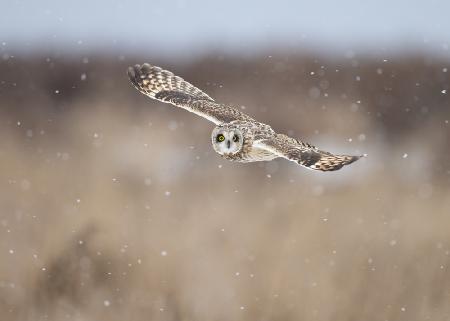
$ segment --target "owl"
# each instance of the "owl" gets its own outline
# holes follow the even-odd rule
[[[127,68],[129,79],[137,90],[153,99],[182,108],[205,118],[216,125],[212,132],[211,138],[212,146],[217,153],[224,158],[231,161],[244,162],[269,161],[280,157],[292,161],[309,169],[323,171],[334,171],[354,162],[363,156],[336,155],[319,149],[312,145],[290,137],[286,135],[277,133],[268,125],[259,122],[239,110],[228,105],[215,102],[210,96],[171,72],[146,63]]]

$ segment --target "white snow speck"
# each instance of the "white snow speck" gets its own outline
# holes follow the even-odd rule
[[[404,153],[402,157],[403,159],[404,157],[404,159],[408,157],[408,154],[406,153]]]
[[[61,92],[59,90],[55,90],[55,94],[59,94]]]
[[[164,195],[165,193],[165,196],[169,197],[171,194],[171,192],[169,191],[165,191]]]
[[[406,310],[406,307],[402,307],[401,310],[403,312],[407,311]]]
[[[167,256],[168,252],[167,254],[167,251],[163,250],[163,252],[162,250],[160,254],[162,255],[160,256]]]
[[[12,249],[10,249],[9,252],[10,254],[14,254],[14,250]]]
[[[111,304],[109,300],[104,300],[103,304],[104,304],[105,307],[109,307]]]
[[[244,310],[245,308],[246,307],[242,306],[241,305],[240,310]]]
[[[397,244],[397,240],[392,240],[388,243],[392,246],[395,246]]]
[[[442,94],[446,94],[447,92],[447,90],[445,89],[441,91]]]
[[[87,78],[87,76],[84,72],[83,75],[82,73],[80,77],[81,81],[85,81]]]

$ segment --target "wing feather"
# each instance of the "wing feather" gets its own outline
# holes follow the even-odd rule
[[[305,167],[313,170],[328,171],[334,171],[354,162],[364,156],[335,155],[331,153],[321,150],[310,144],[303,142],[282,134],[277,134],[272,138],[258,141],[256,144],[257,147],[265,149],[279,156],[299,164]]]
[[[154,99],[180,107],[205,118],[216,124],[226,123],[236,120],[252,120],[252,118],[237,109],[227,105],[215,103],[212,98],[202,91],[171,72],[149,64],[144,64],[128,68],[128,75],[133,85],[142,93]]]

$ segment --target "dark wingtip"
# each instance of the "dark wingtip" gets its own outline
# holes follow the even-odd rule
[[[351,156],[351,159],[345,164],[343,165],[348,165],[353,163],[360,159],[362,156]]]
[[[348,165],[353,163],[362,158],[364,158],[368,156],[367,154],[361,154],[363,155],[355,156],[351,156],[351,159],[344,165]]]
[[[130,66],[129,68],[128,66],[127,73],[127,74],[130,79],[130,80],[135,78],[135,74],[136,76],[134,68]]]
[[[363,155],[355,156],[351,157],[354,159],[349,163],[352,163],[362,158],[365,158],[369,155],[367,154],[361,154]]]
[[[137,64],[133,66],[128,67],[127,72],[129,78],[132,83],[137,86],[139,83],[141,78],[145,78],[148,73],[150,73],[153,67],[149,63],[145,63],[141,65]]]
[[[141,67],[140,65],[140,70],[145,73],[147,73],[151,70],[152,66],[150,64],[146,63],[144,63]],[[138,66],[137,64],[136,66]]]
[[[129,78],[132,83],[136,86],[138,86],[138,80],[140,72],[140,65],[136,64],[138,65],[128,67],[127,72]]]

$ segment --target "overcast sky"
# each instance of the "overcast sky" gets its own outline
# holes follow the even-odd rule
[[[320,0],[297,1],[275,0],[271,1],[251,0],[246,1],[232,0],[220,1],[196,0],[192,1],[186,0],[109,1],[105,0],[94,1],[30,0],[1,0],[0,23],[0,41],[16,48],[30,48],[50,45],[70,48],[76,46],[88,48],[97,47],[121,47],[133,50],[140,48],[157,48],[163,51],[198,50],[211,47],[232,50],[243,48],[249,49],[268,46],[274,42],[289,46],[315,45],[323,48],[382,47],[401,47],[405,45],[424,47],[429,50],[447,52],[450,44],[450,0]]]

